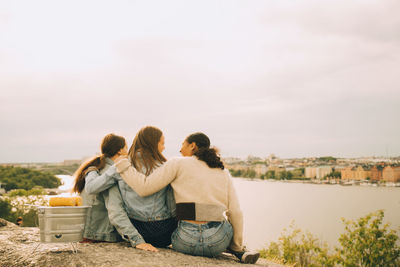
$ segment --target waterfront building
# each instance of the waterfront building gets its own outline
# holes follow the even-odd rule
[[[305,177],[308,178],[315,179],[316,177],[316,168],[314,167],[306,167],[304,173]]]
[[[354,180],[366,180],[371,178],[371,171],[369,167],[365,167],[359,166],[355,169],[354,177],[355,175]]]
[[[382,178],[382,173],[383,175],[382,168],[384,167],[380,166],[373,166],[371,169],[371,177],[370,177],[372,181],[378,181],[382,180],[383,176]]]
[[[371,179],[372,175],[372,172],[370,167],[356,166],[358,167],[347,167],[341,170],[341,179],[344,180],[366,180]]]
[[[353,171],[352,167],[347,167],[341,170],[341,179],[344,180],[351,180],[355,179],[353,177]]]
[[[317,167],[309,167],[305,168],[305,176],[306,178],[317,179],[321,179],[332,172],[332,167],[328,166],[321,166]]]
[[[383,169],[382,174],[382,178],[384,181],[391,182],[400,182],[400,167],[397,167],[387,166]]]
[[[254,166],[254,170],[256,173],[257,177],[259,177],[264,174],[268,171],[268,167],[264,164],[255,164]]]
[[[321,167],[317,167],[317,171],[316,176],[317,179],[322,179],[326,176],[330,174],[332,171],[332,167],[328,166],[319,166]]]

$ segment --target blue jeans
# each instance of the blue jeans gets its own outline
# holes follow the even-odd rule
[[[179,221],[178,227],[174,232],[171,237],[173,249],[180,252],[187,254],[198,256],[215,257],[226,250],[226,248],[230,245],[233,234],[233,230],[231,225],[228,221],[218,222],[211,222],[204,224],[195,224],[184,221]]]

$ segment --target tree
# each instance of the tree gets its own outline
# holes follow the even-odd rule
[[[331,173],[326,176],[328,177],[335,178],[339,178],[340,180],[341,176],[341,172],[337,171],[332,171]]]
[[[49,173],[25,168],[5,166],[0,166],[0,181],[4,186],[5,190],[8,191],[14,189],[22,189],[29,190],[36,186],[40,186],[44,188],[56,188],[61,185],[61,180]]]
[[[266,175],[265,173],[266,178],[271,179],[275,179],[275,171],[274,170],[270,170],[268,171],[267,171]]]
[[[299,179],[304,178],[304,176],[305,168],[297,168],[292,171],[291,172],[294,178]]]
[[[281,179],[285,179],[289,180],[293,178],[293,174],[289,171],[283,171],[279,173],[279,178]]]
[[[16,218],[12,211],[12,206],[9,200],[0,198],[0,218],[2,218],[9,221],[14,221],[15,217]]]
[[[338,262],[344,266],[400,266],[400,248],[396,242],[399,238],[395,231],[388,229],[389,225],[387,224],[381,226],[384,215],[383,209],[354,221],[342,219],[345,224],[345,233],[340,236],[339,241],[341,248],[337,248],[338,256]]]
[[[250,178],[254,178],[256,177],[256,173],[255,170],[251,169],[248,169],[246,172],[246,177]]]
[[[330,161],[335,162],[336,162],[337,159],[335,157],[329,156],[324,156],[326,157],[322,157],[318,158],[319,161],[330,162]]]

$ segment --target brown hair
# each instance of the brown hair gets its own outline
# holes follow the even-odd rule
[[[90,167],[95,167],[99,170],[103,169],[106,163],[105,158],[108,157],[112,157],[118,153],[126,144],[124,137],[113,134],[107,134],[103,139],[101,145],[101,149],[102,155],[93,158],[89,160],[82,164],[74,174],[75,178],[75,182],[72,191],[77,193],[81,193],[84,188],[85,184],[85,177],[87,173],[87,169]]]
[[[203,161],[211,168],[219,168],[223,170],[225,168],[223,163],[220,158],[218,151],[215,147],[210,148],[210,140],[207,135],[203,134],[205,133],[196,132],[188,136],[185,140],[187,143],[192,144],[190,143],[195,143],[198,149],[193,155],[195,155],[199,160]]]
[[[161,129],[151,126],[144,127],[137,133],[129,150],[129,156],[131,160],[132,165],[139,171],[144,168],[146,171],[145,175],[149,175],[155,168],[158,163],[162,163],[166,161],[166,158],[159,152],[158,148],[158,144],[163,134]]]

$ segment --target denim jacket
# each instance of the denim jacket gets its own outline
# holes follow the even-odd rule
[[[107,189],[117,183],[121,192],[122,197],[125,204],[125,209],[129,217],[141,221],[153,221],[164,220],[175,216],[175,201],[172,189],[170,185],[151,195],[146,197],[141,197],[130,187],[126,184],[116,170],[115,164],[104,173],[95,179],[87,179],[85,187],[90,194],[95,194]]]
[[[112,186],[108,189],[96,194],[89,194],[86,184],[89,181],[95,180],[107,171],[113,162],[107,159],[105,168],[100,171],[100,173],[93,171],[89,172],[85,177],[85,187],[81,194],[83,200],[83,204],[91,207],[87,215],[84,232],[84,237],[89,239],[112,242],[120,241],[121,237],[128,242],[134,247],[137,245],[145,242],[143,238],[132,224],[124,208],[124,203],[117,185]]]

